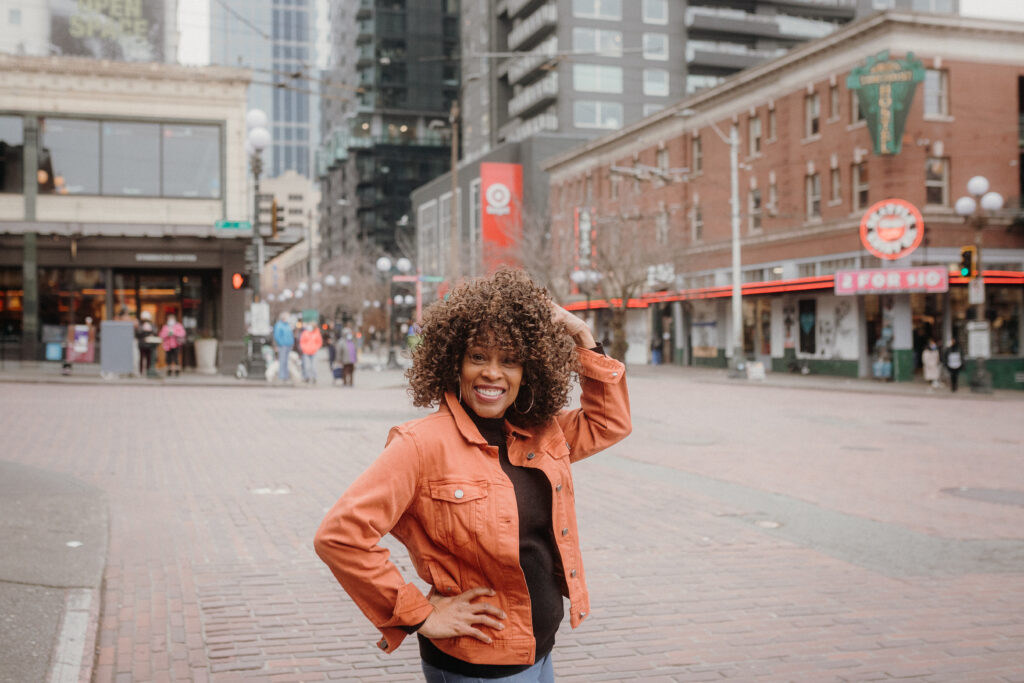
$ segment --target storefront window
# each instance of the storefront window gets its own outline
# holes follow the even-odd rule
[[[22,118],[14,116],[0,116],[0,193],[21,193],[23,186],[23,172],[22,159],[23,137]]]
[[[99,122],[73,119],[47,118],[41,122],[41,149],[39,153],[38,172],[39,192],[59,194],[99,194],[100,185]]]
[[[160,124],[117,122],[103,122],[102,127],[102,194],[107,195],[142,196],[158,196],[160,192]]]
[[[1,268],[0,273],[0,342],[19,336],[22,328],[22,272],[20,268]]]
[[[1010,356],[1019,357],[1021,353],[1021,318],[1024,305],[1024,292],[1019,288],[1010,287],[988,286],[986,292],[985,316],[990,324],[990,352],[992,356]],[[967,335],[966,322],[976,319],[977,306],[968,304],[967,288],[955,288],[950,291],[950,307],[952,315],[953,333],[960,341],[961,345],[966,345]]]
[[[216,126],[204,125],[163,125],[163,150],[162,163],[163,195],[168,197],[217,198],[221,196],[220,128]]]

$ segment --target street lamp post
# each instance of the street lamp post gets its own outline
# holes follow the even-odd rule
[[[259,181],[262,170],[262,151],[271,143],[271,136],[266,127],[267,121],[266,114],[260,109],[251,109],[246,116],[246,121],[249,128],[247,139],[248,147],[250,151],[250,168],[254,182],[253,207],[253,239],[256,261],[250,280],[252,286],[254,301],[260,301],[261,295],[261,272],[263,265],[263,243],[259,221]]]
[[[376,262],[376,269],[387,278],[388,294],[386,301],[387,308],[386,314],[388,354],[387,367],[391,369],[400,368],[394,347],[393,322],[393,306],[391,292],[391,287],[394,281],[394,277],[404,276],[413,268],[410,260],[404,257],[397,259],[394,263],[388,256],[381,256]],[[399,275],[395,276],[395,270]]]
[[[586,317],[591,318],[590,308],[592,291],[603,278],[603,274],[598,271],[589,269],[576,270],[571,273],[570,278],[586,296]]]
[[[990,185],[988,179],[979,175],[971,178],[967,184],[968,195],[959,198],[954,205],[956,213],[960,215],[975,228],[976,266],[978,278],[983,288],[984,282],[982,271],[982,231],[988,222],[986,212],[994,212],[1002,209],[1004,202],[1002,195],[989,189]],[[992,393],[992,378],[985,365],[988,349],[981,349],[975,358],[974,371],[970,381],[971,390],[978,393]],[[982,297],[975,305],[975,321],[982,324],[986,321],[984,295],[982,288]]]

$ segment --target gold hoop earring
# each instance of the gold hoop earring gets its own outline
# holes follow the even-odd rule
[[[459,403],[461,403],[461,381],[457,386],[457,394]]]
[[[533,406],[535,397],[532,387],[522,387],[530,390],[530,404],[526,410],[522,410],[518,407],[517,403],[519,396],[517,395],[516,399],[513,403],[513,406],[517,412],[524,415],[529,413]]]

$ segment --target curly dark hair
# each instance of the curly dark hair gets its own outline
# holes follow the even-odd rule
[[[527,389],[533,393],[532,405],[524,415],[513,406],[506,414],[508,421],[523,427],[538,426],[548,421],[567,404],[572,375],[579,370],[575,344],[564,324],[553,322],[549,304],[551,300],[546,289],[538,286],[522,270],[502,269],[492,275],[472,280],[455,288],[446,300],[435,302],[424,313],[420,343],[413,353],[413,366],[405,373],[410,383],[409,391],[416,406],[429,407],[441,402],[446,391],[456,392],[459,383],[461,364],[467,348],[475,342],[495,344],[520,360],[524,371],[520,391]]]

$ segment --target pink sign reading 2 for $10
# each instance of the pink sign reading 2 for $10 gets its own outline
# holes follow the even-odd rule
[[[835,275],[834,290],[837,295],[900,293],[923,292],[930,293],[942,293],[947,291],[949,286],[948,273],[944,266],[925,266],[927,267],[856,270],[837,271]]]

